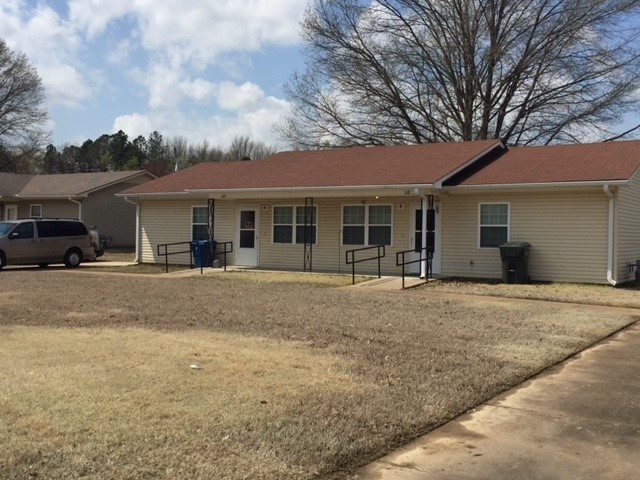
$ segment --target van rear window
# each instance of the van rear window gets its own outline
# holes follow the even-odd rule
[[[51,237],[63,237],[87,235],[88,233],[86,228],[83,223],[72,221],[48,221],[36,221],[36,224],[38,232],[38,236],[42,238]]]

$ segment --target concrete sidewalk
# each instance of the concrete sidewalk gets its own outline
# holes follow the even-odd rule
[[[401,450],[389,455],[358,471],[352,478],[363,480],[515,480],[559,479],[604,480],[640,478],[640,324],[636,324],[513,389],[417,440]]]

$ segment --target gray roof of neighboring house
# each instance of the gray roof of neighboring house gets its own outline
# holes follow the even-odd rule
[[[155,178],[155,176],[145,170],[135,171],[105,172],[65,174],[39,175],[30,175],[7,173],[0,173],[0,197],[32,198],[53,197],[85,196],[94,191],[143,175]]]

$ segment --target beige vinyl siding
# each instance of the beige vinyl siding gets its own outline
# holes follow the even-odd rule
[[[284,269],[302,272],[304,265],[304,246],[300,244],[273,244],[273,206],[304,206],[304,199],[269,200],[215,201],[215,216],[214,239],[219,242],[233,241],[233,247],[237,249],[237,220],[238,210],[243,207],[256,207],[258,211],[259,230],[258,235],[258,263],[261,268]],[[157,256],[157,245],[191,240],[191,206],[206,206],[206,200],[153,200],[141,199],[141,263],[163,263],[165,258]],[[342,215],[342,206],[362,204],[362,198],[345,198],[341,199],[318,199],[314,201],[317,211],[317,242],[313,247],[313,271],[350,273],[352,268],[345,263],[345,251],[359,246],[341,245]],[[421,202],[418,197],[396,197],[398,198],[364,199],[369,205],[392,205],[392,245],[386,247],[386,257],[380,262],[383,275],[400,275],[401,271],[395,264],[395,252],[412,248],[410,226],[411,205]],[[356,264],[356,274],[377,274],[377,261]],[[189,264],[189,254],[171,256],[168,261],[173,264]],[[235,259],[232,253],[228,258],[228,264],[233,266]]]
[[[529,273],[532,280],[599,283],[606,283],[608,206],[607,199],[601,188],[588,191],[569,191],[555,193],[546,191],[530,193],[511,191],[499,194],[471,194],[446,196],[443,201],[442,220],[442,275],[487,278],[502,278],[502,266],[499,249],[482,249],[478,247],[478,203],[508,203],[510,207],[510,241],[530,242]]]
[[[42,205],[42,214],[43,218],[56,218],[79,219],[79,206],[75,203],[71,202],[68,200],[29,200],[18,202],[18,218],[30,218],[30,205],[34,204],[38,204]]]
[[[187,200],[166,200],[162,201],[140,200],[141,210],[140,224],[141,228],[141,251],[140,262],[145,263],[164,263],[164,257],[157,256],[157,245],[162,244],[191,241],[192,229],[192,206],[207,206],[207,199],[199,200],[191,199]],[[233,241],[235,246],[234,232],[235,228],[235,206],[233,202],[215,201],[215,212],[214,239],[221,242],[228,241]],[[169,263],[186,265],[190,263],[190,257],[188,253],[169,256]],[[229,265],[233,263],[234,258],[232,254],[228,256]],[[189,246],[174,247],[178,250],[186,250]]]
[[[343,199],[317,199],[313,202],[317,209],[317,242],[313,247],[312,265],[314,271],[325,271],[346,273],[351,272],[351,266],[345,264],[345,251],[361,247],[353,245],[342,245],[341,237],[342,223],[342,206],[347,205],[361,205],[363,198],[345,198]],[[297,271],[302,271],[304,266],[304,246],[300,244],[273,244],[273,206],[304,206],[304,199],[265,202],[261,202],[260,245],[260,266],[266,268],[276,268]],[[395,266],[395,251],[410,249],[410,239],[409,222],[411,198],[407,197],[364,199],[368,205],[392,205],[392,245],[386,247],[386,257],[381,260],[381,270],[384,275],[400,275],[400,268]],[[369,274],[377,274],[377,260],[356,265],[356,273]],[[398,208],[401,203],[404,209]],[[267,207],[269,211],[262,211]],[[371,251],[367,255],[375,253]],[[413,202],[417,202],[414,197]]]
[[[114,195],[136,184],[123,182],[93,193],[83,200],[82,207],[82,219],[88,225],[96,226],[101,234],[105,235],[109,240],[109,247],[129,247],[135,245],[135,223],[136,207],[121,198]]]
[[[231,242],[234,249],[236,245],[236,216],[237,206],[235,202],[231,201],[215,200],[214,211],[215,216],[213,237],[216,242]],[[227,254],[227,265],[233,265],[235,261],[235,254]],[[217,255],[222,265],[223,260],[221,255]],[[206,205],[205,201],[202,205]],[[221,246],[218,250],[222,250]]]
[[[145,263],[164,263],[164,257],[157,256],[157,245],[181,242],[187,242],[191,240],[191,211],[192,201],[140,201],[141,208],[140,217],[141,233],[140,231],[141,249],[140,262]],[[190,254],[170,255],[169,264],[190,264]],[[179,250],[187,249],[182,247],[175,247]]]
[[[615,227],[616,231],[614,242],[616,246],[614,261],[616,266],[614,277],[620,283],[635,280],[635,274],[629,271],[628,264],[640,259],[640,174],[636,173],[628,185],[620,186],[615,193],[616,203]]]

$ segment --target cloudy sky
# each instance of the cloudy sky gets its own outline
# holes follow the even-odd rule
[[[123,129],[131,138],[157,130],[166,137],[183,136],[193,143],[199,143],[206,139],[210,145],[226,147],[235,136],[242,135],[283,148],[271,126],[289,108],[282,92],[282,86],[296,69],[303,68],[299,28],[308,0],[0,0],[0,35],[12,50],[25,53],[39,72],[45,88],[54,144],[76,143]]]

